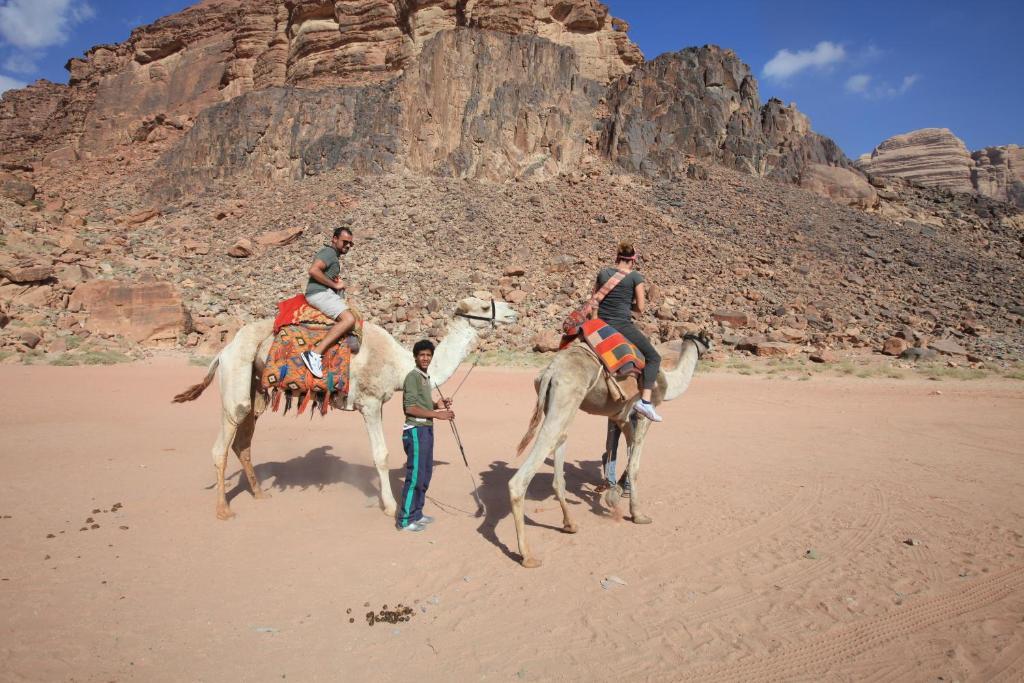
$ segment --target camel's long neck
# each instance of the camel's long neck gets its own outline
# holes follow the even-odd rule
[[[461,317],[455,317],[449,325],[448,333],[436,348],[429,370],[432,381],[438,386],[450,379],[475,345],[478,336],[477,332],[467,320]]]
[[[692,341],[683,340],[684,349],[678,365],[673,369],[665,373],[667,384],[664,400],[673,400],[685,392],[692,380],[698,361],[698,354],[696,346]]]

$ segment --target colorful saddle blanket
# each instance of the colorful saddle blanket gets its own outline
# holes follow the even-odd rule
[[[323,326],[331,326],[336,322],[314,307],[308,304],[303,293],[289,299],[279,302],[278,307],[279,311],[274,323],[274,335],[278,333],[282,327],[290,325]]]
[[[584,341],[595,353],[610,373],[618,375],[641,370],[645,365],[642,353],[617,330],[600,319],[593,319],[585,322],[581,328],[581,335]]]
[[[323,356],[324,377],[320,379],[314,378],[299,356],[302,352],[315,347],[327,332],[326,328],[301,325],[287,325],[279,330],[275,336],[261,380],[262,389],[271,393],[271,407],[276,412],[284,399],[286,414],[295,400],[299,401],[297,414],[302,414],[309,405],[325,414],[334,399],[348,395],[352,351],[344,341],[331,347]]]

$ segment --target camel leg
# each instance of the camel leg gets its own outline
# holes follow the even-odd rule
[[[632,431],[629,450],[628,477],[630,488],[630,511],[633,522],[637,524],[650,524],[653,520],[641,512],[640,495],[638,488],[638,482],[641,456],[646,435],[651,423],[648,419],[640,419]]]
[[[566,448],[564,439],[555,451],[554,464],[554,489],[563,513],[563,530],[568,533],[574,534],[578,532],[578,527],[571,518],[570,513],[565,494],[565,485],[564,464]]]
[[[510,501],[516,528],[518,544],[522,565],[528,569],[541,566],[541,561],[532,555],[528,547],[525,530],[524,501],[529,484],[542,462],[564,442],[568,428],[582,399],[578,396],[566,397],[555,397],[553,392],[549,397],[548,404],[554,406],[573,406],[559,414],[547,413],[529,455],[523,464],[509,482]],[[556,466],[556,477],[560,468]]]
[[[383,431],[382,406],[378,400],[371,400],[363,403],[360,409],[370,442],[372,454],[379,478],[382,504],[385,514],[393,517],[396,513],[397,505],[391,487],[387,462],[389,454],[387,448]]]
[[[242,466],[249,484],[251,492],[256,499],[266,499],[272,496],[262,489],[254,471],[251,460],[251,445],[257,418],[255,413],[250,413],[238,427],[233,444],[233,449]]]
[[[234,440],[238,426],[226,416],[222,416],[221,430],[212,450],[212,454],[217,478],[216,488],[217,494],[216,516],[222,520],[230,519],[236,515],[231,511],[226,497],[225,472],[229,449]]]

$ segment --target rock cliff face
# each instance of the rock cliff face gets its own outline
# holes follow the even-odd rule
[[[602,152],[624,169],[655,175],[682,172],[692,157],[710,160],[735,169],[803,185],[811,167],[837,167],[839,171],[815,172],[807,187],[841,201],[850,193],[829,190],[830,184],[840,179],[843,187],[868,185],[833,141],[812,131],[809,119],[792,105],[787,106],[775,98],[761,106],[756,82],[748,67],[732,52],[711,45],[667,54],[641,66],[609,86],[608,106],[612,114],[606,119],[600,145]]]
[[[167,196],[202,187],[209,181],[244,173],[265,179],[300,178],[341,167],[381,174],[397,166],[433,175],[496,180],[525,177],[545,177],[574,168],[584,151],[594,109],[604,87],[580,76],[575,53],[570,49],[533,36],[511,36],[489,31],[461,29],[440,33],[426,43],[420,57],[400,77],[387,84],[308,90],[272,88],[243,95],[205,111],[185,138],[161,162],[167,178],[160,191]]]
[[[462,26],[484,28],[509,34],[535,35],[572,49],[578,56],[580,72],[586,78],[605,82],[628,71],[644,58],[626,34],[628,25],[611,17],[603,4],[590,0],[223,0],[203,3],[135,30],[126,43],[93,47],[84,57],[69,60],[70,83],[66,86],[45,82],[5,95],[0,110],[0,137],[4,156],[51,151],[69,143],[86,155],[97,155],[132,138],[157,116],[187,125],[205,108],[245,93],[282,85],[313,89],[380,82],[398,76],[436,33]]]
[[[924,187],[936,187],[956,192],[972,192],[971,173],[974,164],[968,151],[961,140],[946,128],[927,128],[891,137],[874,149],[869,155],[865,155],[858,160],[858,166],[868,174],[901,177]]]
[[[925,187],[936,187],[956,192],[975,193],[1024,207],[1024,150],[1016,145],[990,147],[969,154],[964,143],[949,130],[932,128],[919,130],[892,137],[880,144],[873,152],[858,159],[857,166],[868,173],[880,176],[900,177]]]
[[[971,153],[976,167],[972,170],[972,183],[980,194],[1002,201],[1007,201],[1024,208],[1024,149],[1016,145],[991,147]]]

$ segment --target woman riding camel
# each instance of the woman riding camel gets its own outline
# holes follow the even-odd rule
[[[606,267],[599,272],[594,290],[595,294],[618,272],[623,274],[621,281],[602,299],[598,307],[597,316],[617,330],[640,350],[645,360],[641,381],[642,387],[641,400],[634,405],[635,412],[654,422],[662,421],[651,402],[652,392],[656,384],[661,362],[661,357],[645,335],[633,324],[632,313],[644,314],[646,306],[646,295],[643,275],[634,270],[638,254],[630,241],[621,241],[617,251],[614,267]]]

